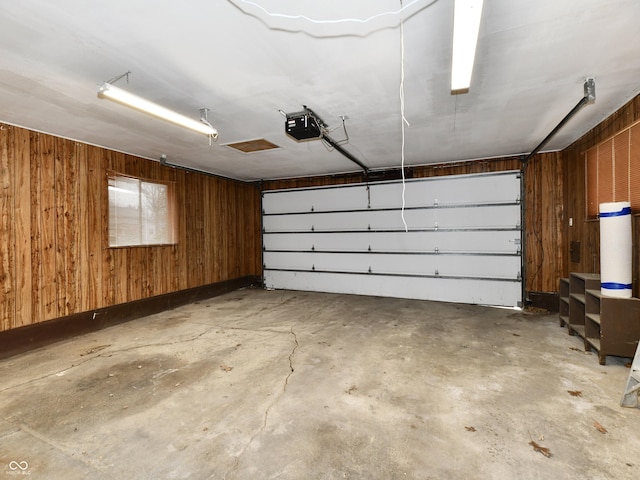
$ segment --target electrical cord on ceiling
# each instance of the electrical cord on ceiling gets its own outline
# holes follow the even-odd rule
[[[334,149],[323,136],[322,138],[321,136],[321,141],[323,145],[324,145],[327,150],[327,151],[332,152]]]
[[[342,126],[345,136],[345,138],[339,141],[335,142],[340,145],[349,143],[349,136],[347,130],[345,121],[348,117],[344,115],[341,115],[340,117],[342,121]],[[332,133],[339,128],[340,128],[340,125],[337,126],[327,130],[327,133]]]
[[[384,12],[370,16],[370,17],[362,19],[356,18],[347,18],[332,20],[320,20],[311,18],[305,15],[291,15],[271,12],[261,5],[250,0],[240,0],[241,2],[255,7],[261,10],[270,17],[275,17],[295,20],[298,19],[302,19],[312,23],[319,24],[357,23],[367,23],[377,18],[392,15],[398,15],[415,4],[425,0],[414,0],[410,2],[405,6],[403,6],[401,1],[401,8],[397,10]],[[235,1],[229,0],[232,4]]]
[[[401,215],[403,224],[406,232],[408,232],[408,226],[405,217],[405,209],[406,203],[405,199],[406,187],[405,171],[404,167],[405,163],[405,124],[410,127],[410,125],[405,116],[404,80],[405,79],[404,68],[405,55],[404,42],[404,22],[401,17],[400,24],[400,35],[401,57],[401,68],[400,89],[399,93],[400,99],[401,123],[401,161],[402,183],[402,206]],[[402,0],[399,1],[402,7]]]

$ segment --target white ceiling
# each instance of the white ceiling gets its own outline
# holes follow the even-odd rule
[[[545,146],[545,150],[561,150],[620,107],[640,91],[640,2],[636,0],[485,0],[471,89],[467,94],[451,95],[450,76],[453,0],[405,0],[402,15],[375,15],[400,9],[400,0],[198,0],[184,1],[115,0],[96,2],[81,0],[3,0],[0,12],[0,121],[158,160],[164,153],[169,162],[238,179],[253,180],[357,171],[358,167],[337,152],[327,150],[321,141],[297,143],[284,134],[284,118],[278,111],[295,112],[308,105],[332,127],[341,125],[340,115],[345,115],[350,141],[343,147],[373,170],[401,166],[400,80],[401,76],[401,18],[404,32],[405,111],[407,120],[405,151],[406,166],[520,154],[530,152],[582,98],[585,77],[595,77],[597,102],[584,108]],[[130,70],[132,74],[115,85],[197,119],[200,107],[210,107],[209,120],[219,130],[219,140],[209,147],[208,138],[97,97],[98,84]],[[263,137],[282,148],[246,155],[232,150],[224,144]],[[322,23],[267,14],[303,15]],[[337,141],[344,137],[339,128],[332,134]],[[374,17],[369,22],[341,21]]]

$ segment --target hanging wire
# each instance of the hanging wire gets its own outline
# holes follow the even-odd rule
[[[341,115],[340,117],[342,121],[342,125],[338,125],[330,129],[327,129],[327,134],[332,133],[338,129],[342,126],[345,136],[345,138],[339,141],[334,142],[340,145],[347,144],[349,143],[349,134],[348,134],[345,121],[348,117],[344,115]]]
[[[334,150],[334,149],[328,141],[323,137],[321,137],[321,141],[322,143],[329,152],[333,152]]]
[[[400,23],[400,33],[401,55],[401,75],[399,97],[400,95],[401,127],[401,161],[402,183],[402,204],[401,215],[403,224],[406,232],[408,232],[408,226],[405,217],[405,209],[406,203],[405,196],[406,190],[405,167],[405,124],[410,127],[410,125],[405,116],[404,80],[405,80],[404,64],[405,60],[404,35],[404,21],[401,16]],[[399,1],[402,7],[402,0]]]

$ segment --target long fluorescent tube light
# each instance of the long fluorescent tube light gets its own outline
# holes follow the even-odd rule
[[[463,91],[468,90],[470,86],[481,17],[482,12],[483,0],[455,0],[454,15],[453,44],[451,88],[452,91]]]
[[[175,124],[212,137],[217,137],[218,133],[216,129],[210,125],[190,118],[121,89],[109,83],[106,82],[100,85],[98,92],[99,98],[106,98]]]

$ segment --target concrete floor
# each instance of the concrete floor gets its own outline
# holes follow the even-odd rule
[[[583,352],[581,342],[559,327],[556,316],[444,303],[323,294],[247,289],[66,341],[0,362],[0,478],[92,479],[550,479],[637,479],[640,472],[640,410],[618,406],[628,376],[627,359],[608,358],[608,366],[599,366],[596,355]],[[533,449],[531,441],[549,450],[550,458]],[[594,421],[605,427],[607,434],[596,430]]]

